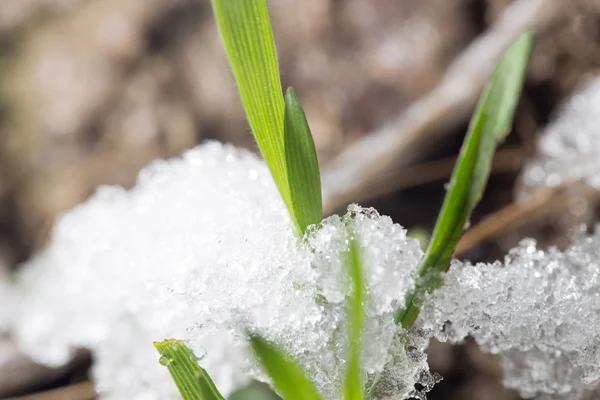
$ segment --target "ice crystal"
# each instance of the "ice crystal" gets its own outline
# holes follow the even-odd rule
[[[600,188],[600,131],[597,124],[600,119],[600,78],[594,78],[589,82],[563,105],[556,119],[543,132],[538,142],[536,158],[525,167],[520,184],[519,195],[523,196],[540,187],[555,187],[567,183],[581,180],[596,188]]]
[[[422,254],[417,242],[406,237],[406,230],[374,211],[352,206],[344,217],[332,216],[310,230],[300,244],[294,235],[287,212],[264,164],[250,153],[212,142],[185,153],[182,158],[155,162],[141,172],[136,186],[129,191],[116,187],[102,187],[91,199],[59,219],[47,249],[26,265],[19,281],[26,293],[16,331],[20,346],[37,361],[56,366],[68,360],[74,347],[88,347],[94,355],[93,377],[103,398],[154,399],[178,398],[175,387],[165,368],[160,365],[152,342],[169,338],[184,338],[225,395],[254,378],[267,380],[248,350],[245,333],[252,330],[279,344],[296,357],[327,400],[338,398],[346,355],[345,302],[349,286],[342,263],[347,249],[346,226],[358,237],[362,253],[369,302],[363,365],[368,387],[379,396],[390,395],[399,400],[410,394],[417,380],[428,378],[422,341],[414,344],[397,340],[402,333],[393,323],[393,309],[413,283],[412,274]]]
[[[525,240],[505,258],[504,263],[472,265],[455,261],[446,277],[446,286],[436,291],[421,314],[422,323],[425,327],[434,329],[437,339],[460,342],[469,334],[488,352],[502,354],[505,385],[518,390],[527,398],[537,395],[541,399],[595,399],[600,382],[600,289],[600,231],[590,237],[581,233],[564,253],[554,249],[540,251],[533,240]]]

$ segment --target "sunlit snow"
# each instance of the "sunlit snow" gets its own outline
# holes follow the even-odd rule
[[[472,336],[484,350],[502,355],[505,385],[519,390],[526,399],[538,395],[537,399],[567,398],[573,400],[598,398],[599,392],[595,391],[600,383],[600,341],[598,337],[600,330],[600,231],[591,236],[580,234],[569,249],[564,252],[553,249],[546,251],[539,250],[533,240],[525,240],[506,256],[504,263],[482,264],[473,265],[466,263],[454,262],[446,277],[446,285],[435,292],[420,316],[422,323],[435,331],[435,336],[442,341],[460,342],[468,335]]]
[[[136,186],[129,191],[116,187],[102,187],[90,200],[61,217],[46,250],[26,265],[19,280],[26,293],[15,331],[21,347],[37,361],[51,365],[61,365],[69,359],[73,347],[89,347],[94,356],[93,377],[104,399],[177,399],[177,391],[166,369],[160,365],[152,342],[172,337],[186,340],[225,396],[251,379],[266,379],[247,350],[246,331],[256,331],[279,344],[296,357],[326,399],[338,399],[346,357],[345,300],[349,289],[342,262],[347,248],[346,225],[359,239],[367,279],[368,315],[363,365],[368,387],[378,394],[405,398],[428,369],[423,351],[426,341],[416,338],[415,350],[408,355],[397,336],[401,331],[393,322],[393,310],[413,283],[412,275],[422,254],[417,241],[406,237],[405,229],[373,211],[352,205],[345,217],[331,216],[299,242],[293,233],[287,211],[263,162],[249,152],[212,142],[185,153],[182,158],[155,162],[141,172]]]
[[[524,169],[518,194],[521,198],[534,190],[543,187],[555,187],[566,184],[571,184],[582,181],[595,188],[600,188],[600,78],[596,77],[590,80],[563,104],[552,122],[545,129],[539,138],[535,157]]]

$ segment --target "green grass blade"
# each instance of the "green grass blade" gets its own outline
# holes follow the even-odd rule
[[[302,235],[309,225],[319,223],[322,219],[322,200],[319,167],[316,151],[312,135],[301,104],[292,88],[288,88],[285,97],[284,138],[286,165],[290,188],[291,206],[297,228]]]
[[[162,365],[166,366],[184,400],[225,400],[219,392],[207,372],[198,365],[196,357],[190,349],[186,347],[182,341],[176,340],[166,340],[162,342],[155,342],[154,345],[161,356],[159,360]]]
[[[262,154],[286,204],[290,207],[291,203],[285,164],[284,137],[284,103],[276,53],[266,0],[211,0],[217,23],[238,87],[246,115]]]
[[[286,354],[259,336],[254,335],[250,337],[251,345],[259,361],[272,380],[276,388],[284,400],[321,400],[320,396],[312,383],[305,375],[301,368]]]
[[[524,81],[526,69],[533,42],[533,33],[528,31],[520,36],[506,51],[497,66],[480,99],[472,119],[451,179],[449,188],[447,193],[427,250],[418,271],[418,278],[414,290],[407,295],[405,306],[397,311],[395,321],[407,329],[412,326],[419,313],[424,296],[443,284],[443,272],[447,271],[454,250],[470,217],[471,212],[481,197],[488,179],[493,156],[498,143],[503,140],[510,131],[514,113]]]
[[[248,386],[242,389],[237,390],[229,396],[228,400],[280,400],[280,397],[278,396],[268,387],[264,383],[254,382]]]
[[[205,400],[224,400],[224,397],[220,393],[216,387],[216,386],[206,371],[202,368],[202,372],[197,375],[197,379],[198,379],[201,391],[202,399]]]
[[[365,292],[362,263],[360,257],[360,249],[356,238],[352,235],[349,241],[349,250],[347,262],[347,268],[350,276],[353,289],[353,293],[351,298],[348,303],[348,307],[349,329],[348,333],[349,339],[349,353],[343,395],[344,400],[364,400],[361,366],[362,346],[362,338],[365,319],[365,311],[363,306],[365,299]]]

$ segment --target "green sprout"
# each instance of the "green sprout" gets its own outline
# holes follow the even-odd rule
[[[286,205],[298,237],[302,237],[309,226],[320,222],[322,218],[322,200],[319,168],[314,142],[301,103],[292,89],[282,92],[276,53],[266,0],[211,0],[218,27],[240,92],[241,100],[258,146]],[[498,64],[480,99],[470,124],[440,213],[426,252],[417,272],[418,276],[414,290],[407,294],[405,304],[396,311],[395,321],[410,329],[418,315],[424,297],[443,284],[443,274],[448,270],[452,255],[474,208],[482,196],[489,176],[491,161],[497,146],[509,133],[522,86],[533,40],[532,32],[525,32],[509,47]],[[360,400],[369,396],[364,391],[361,361],[366,295],[358,239],[349,231],[346,264],[352,293],[347,300],[348,318],[348,359],[342,392],[343,400]],[[322,399],[314,385],[293,358],[277,346],[255,333],[249,335],[248,340],[259,362],[270,377],[276,390],[284,400]],[[168,340],[155,344],[162,364],[166,366],[184,400],[216,400],[223,399],[207,372],[199,366],[192,352],[181,341]],[[255,385],[235,393],[231,398],[272,400],[274,396]]]
[[[154,345],[160,355],[159,362],[168,369],[180,393],[185,400],[224,400],[224,398],[219,392],[210,377],[204,369],[200,367],[194,354],[181,340],[166,340],[162,342],[155,342]]]
[[[300,102],[293,91],[289,89],[284,99],[283,95],[275,46],[266,1],[262,0],[211,0],[217,23],[238,87],[246,115],[260,150],[283,199],[286,204],[298,235],[302,236],[308,225],[320,223],[322,217],[321,184],[317,157],[313,139]]]
[[[351,281],[352,291],[352,295],[348,300],[348,321],[349,329],[348,334],[349,352],[343,396],[343,400],[360,400],[364,399],[361,364],[363,332],[366,317],[364,308],[366,293],[365,282],[363,276],[363,268],[360,256],[360,252],[358,240],[355,236],[350,236],[349,241],[349,250],[346,262],[346,268]]]
[[[251,346],[255,353],[258,360],[272,380],[274,385],[277,390],[285,400],[322,400],[322,398],[311,381],[306,376],[301,367],[297,363],[293,361],[291,356],[267,341],[259,335],[252,335],[250,338]]]
[[[448,270],[453,252],[467,225],[472,211],[480,200],[488,180],[492,160],[498,143],[503,141],[510,131],[515,111],[524,81],[526,69],[533,42],[533,34],[529,31],[522,34],[506,51],[499,62],[480,99],[471,121],[455,167],[450,182],[448,190],[425,255],[418,269],[418,277],[414,290],[407,294],[404,307],[399,308],[394,319],[405,328],[410,328],[416,319],[425,296],[443,284],[443,273]]]

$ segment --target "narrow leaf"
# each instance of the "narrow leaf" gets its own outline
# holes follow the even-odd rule
[[[322,203],[321,186],[318,160],[312,135],[301,104],[292,88],[288,88],[285,98],[284,138],[286,166],[290,188],[291,208],[299,233],[303,234],[309,225],[319,223],[322,218]]]
[[[259,336],[254,335],[250,337],[251,345],[259,361],[272,380],[276,388],[284,400],[321,400],[320,396],[312,383],[305,375],[301,368],[286,354]]]
[[[199,383],[201,391],[201,395],[203,400],[224,400],[224,397],[220,393],[216,387],[216,386],[208,374],[205,369],[201,369],[197,376]]]
[[[261,152],[287,206],[292,209],[285,163],[284,138],[284,103],[276,53],[266,0],[211,0],[217,23],[238,87],[243,105],[250,125]]]
[[[155,342],[154,345],[161,356],[159,360],[162,365],[166,366],[184,400],[225,400],[219,392],[207,372],[198,365],[196,357],[190,349],[186,347],[182,341],[176,340],[166,340],[162,342]]]
[[[453,252],[468,222],[471,212],[481,198],[488,179],[493,156],[498,143],[503,140],[510,131],[515,110],[524,81],[526,69],[533,42],[533,33],[528,31],[521,35],[506,51],[497,66],[480,99],[472,119],[451,179],[449,188],[426,252],[418,271],[419,278],[416,282],[415,289],[407,295],[405,306],[397,311],[395,320],[406,328],[411,327],[418,315],[424,296],[443,284],[443,272],[448,270]]]
[[[229,396],[228,400],[280,400],[280,397],[275,394],[268,386],[262,383],[257,382],[253,382],[248,386],[242,389],[237,390]]]
[[[352,296],[349,300],[348,305],[348,309],[349,329],[348,333],[349,345],[349,352],[344,389],[343,400],[364,400],[361,366],[362,346],[362,338],[365,319],[365,313],[363,305],[365,300],[365,291],[363,275],[363,269],[360,257],[360,250],[356,237],[351,236],[349,242],[349,251],[347,261],[347,269],[351,278],[352,292]]]

